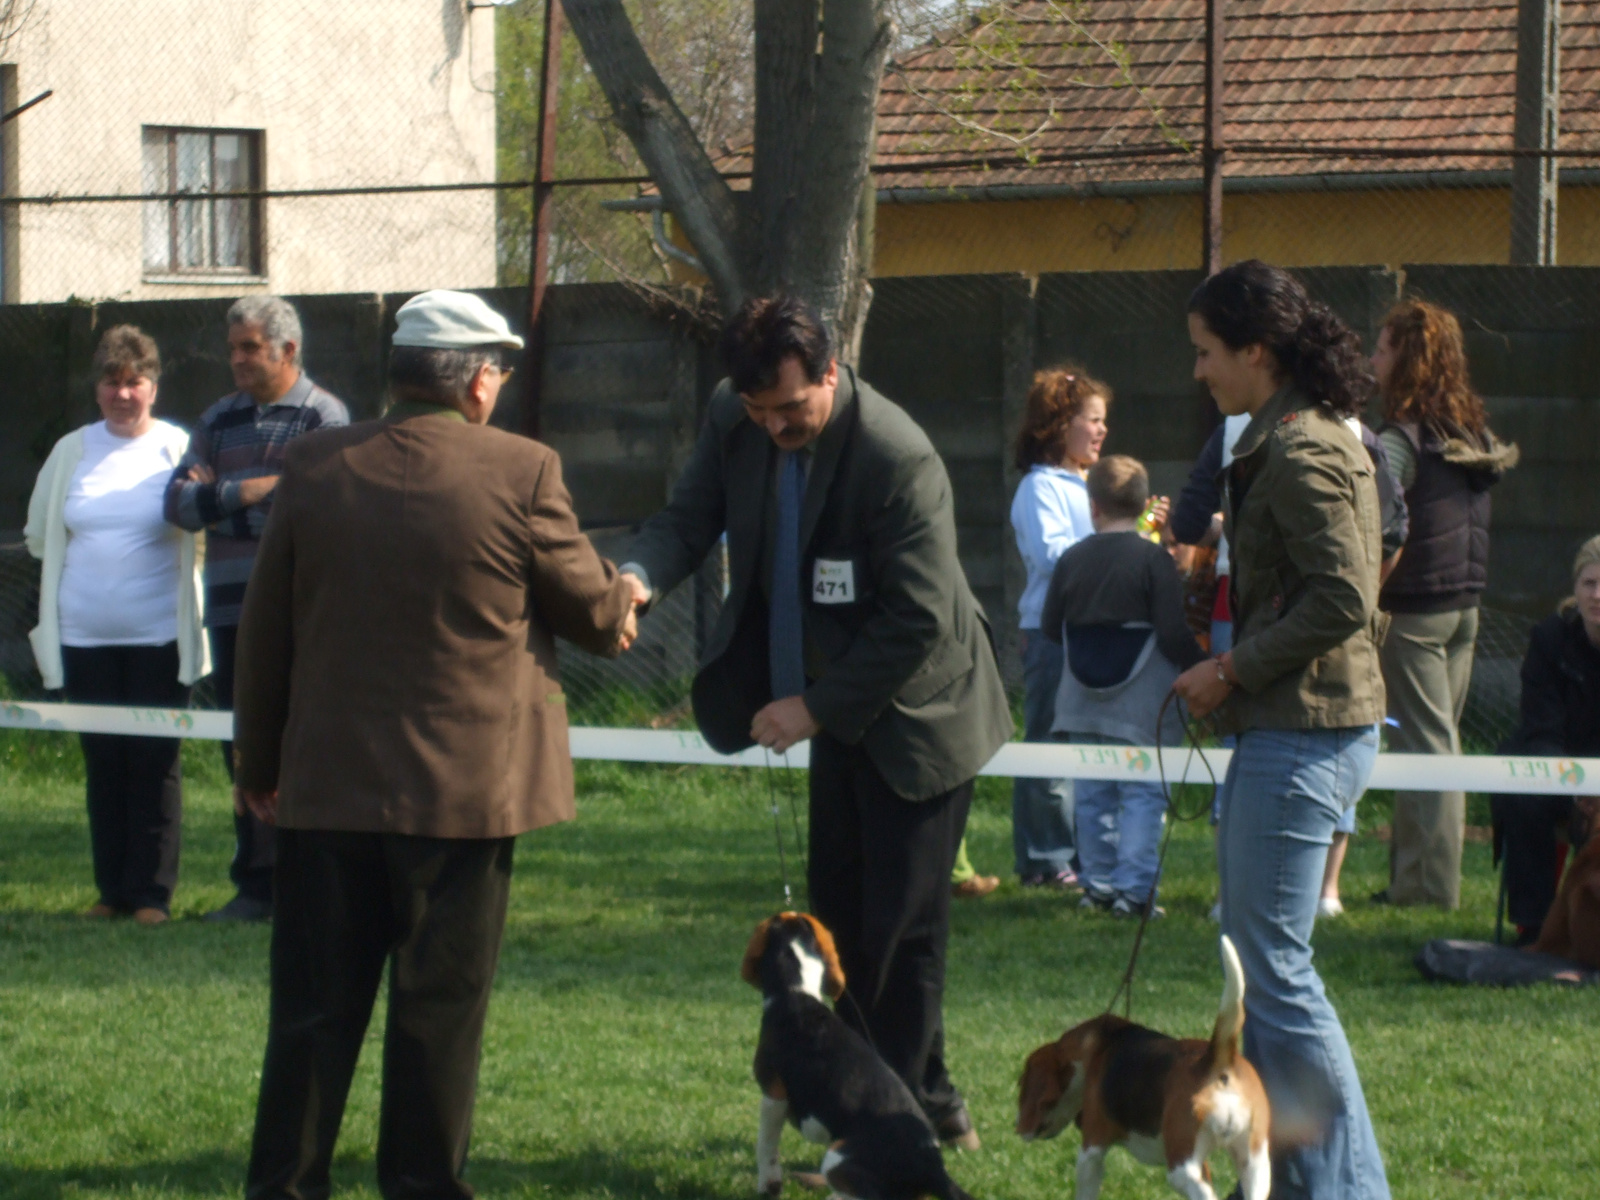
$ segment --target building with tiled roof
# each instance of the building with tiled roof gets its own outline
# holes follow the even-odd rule
[[[1204,0],[1031,0],[1007,5],[900,58],[885,77],[878,117],[876,273],[884,275],[1195,267],[1200,261],[1200,163],[1204,70]],[[1292,265],[1508,262],[1517,0],[1227,0],[1224,142],[1228,147],[1224,254],[1229,261],[1253,255]],[[1560,150],[1594,155],[1563,159],[1556,258],[1566,266],[1600,262],[1600,0],[1563,0]]]

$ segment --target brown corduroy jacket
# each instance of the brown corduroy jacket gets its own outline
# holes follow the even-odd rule
[[[245,600],[236,660],[235,752],[241,788],[278,792],[278,824],[287,828],[387,832],[450,838],[497,838],[573,817],[574,801],[565,699],[557,674],[554,634],[598,653],[612,653],[631,601],[629,588],[580,532],[555,452],[539,443],[433,409],[308,435],[291,444]]]

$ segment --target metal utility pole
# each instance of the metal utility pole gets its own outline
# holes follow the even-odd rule
[[[524,365],[522,432],[531,437],[539,437],[542,395],[542,366],[546,330],[544,309],[549,273],[549,240],[553,214],[558,95],[563,12],[560,0],[545,0],[535,177],[532,199],[528,321]]]
[[[1560,82],[1560,0],[1519,0],[1518,10],[1514,147],[1523,152],[1513,159],[1510,261],[1517,265],[1552,266],[1557,260],[1558,158]]]
[[[1205,102],[1202,162],[1203,168],[1203,265],[1207,276],[1214,274],[1222,268],[1223,159],[1225,152],[1223,142],[1223,77],[1225,34],[1222,0],[1206,0],[1205,83]]]

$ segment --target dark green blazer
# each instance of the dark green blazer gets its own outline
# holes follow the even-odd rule
[[[814,444],[801,521],[803,611],[808,709],[825,730],[847,744],[860,744],[895,792],[911,800],[928,799],[971,779],[1013,733],[1011,714],[996,664],[989,627],[959,564],[952,494],[945,467],[924,432],[905,412],[841,366],[832,419]],[[725,754],[750,746],[749,726],[755,712],[770,701],[766,589],[759,575],[777,449],[768,435],[745,416],[739,394],[725,380],[714,393],[697,444],[664,509],[644,525],[627,558],[647,570],[650,587],[664,594],[693,572],[726,529],[731,585],[692,688],[694,711],[707,742]],[[855,597],[848,603],[830,603],[817,560],[834,575],[848,562]]]

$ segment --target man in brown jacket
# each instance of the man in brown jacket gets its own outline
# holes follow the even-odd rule
[[[384,1196],[461,1197],[484,1019],[503,930],[515,836],[574,815],[573,778],[553,638],[559,634],[596,653],[616,653],[635,636],[633,591],[579,531],[555,452],[538,443],[486,426],[505,375],[500,353],[523,344],[481,299],[461,293],[430,291],[401,308],[389,366],[392,407],[384,418],[302,438],[291,445],[244,605],[238,643],[235,745],[239,802],[278,828],[269,1030],[247,1186],[250,1200],[328,1195],[329,1167],[348,1089],[386,958],[391,963],[377,1164]]]

